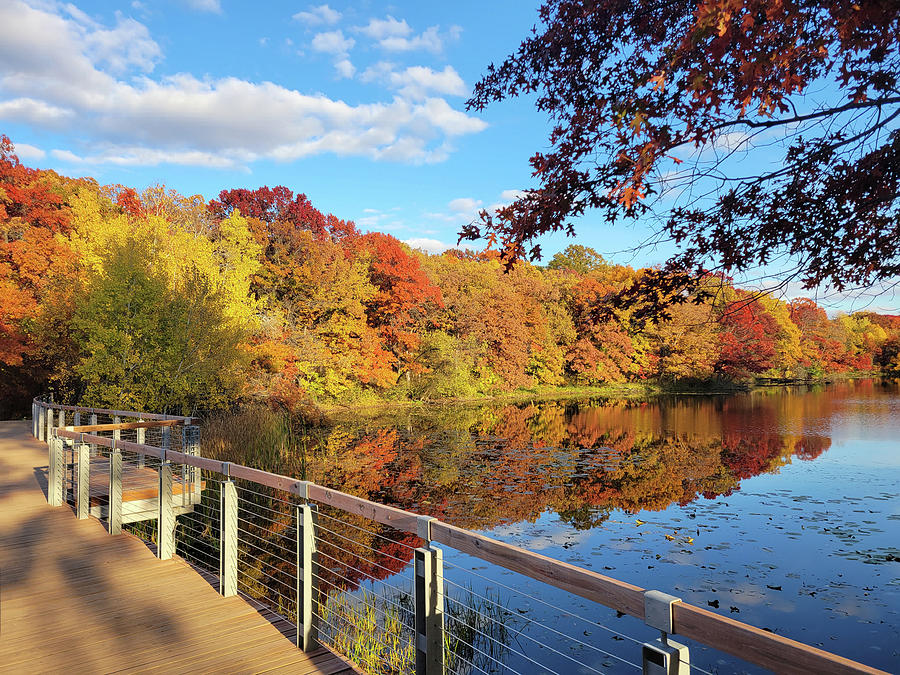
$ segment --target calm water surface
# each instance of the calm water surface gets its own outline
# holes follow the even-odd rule
[[[346,422],[334,430],[308,461],[309,478],[370,498],[424,512],[511,543],[648,588],[666,591],[697,605],[890,671],[897,671],[900,660],[900,391],[896,382],[861,380],[823,387],[778,389],[728,396],[677,396],[649,403],[575,402],[438,409],[405,417]],[[640,622],[448,550],[446,554],[449,591],[465,586],[497,598],[510,610],[511,638],[501,660],[516,672],[541,672],[532,658],[556,672],[636,672],[626,661],[639,663],[639,647],[628,639],[657,636]],[[711,672],[755,671],[732,657],[691,644],[693,662]],[[531,616],[584,644],[575,644],[528,622]]]

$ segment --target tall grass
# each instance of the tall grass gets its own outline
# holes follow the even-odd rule
[[[305,428],[287,412],[273,410],[265,406],[253,405],[231,412],[223,413],[208,420],[203,429],[202,454],[215,459],[237,463],[268,471],[287,474],[302,479],[306,477],[306,463],[308,439]]]
[[[344,592],[329,594],[320,604],[320,640],[346,656],[371,675],[401,675],[415,672],[415,625],[413,597],[406,593],[395,593],[390,597],[382,597],[364,590],[356,593]],[[445,602],[444,659],[446,673],[495,672],[502,669],[503,658],[510,639],[510,625],[515,617],[501,606],[499,597],[480,597],[468,590],[458,599]]]

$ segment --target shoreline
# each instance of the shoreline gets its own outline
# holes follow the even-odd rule
[[[372,413],[431,408],[439,406],[468,406],[510,403],[540,402],[573,399],[604,399],[624,401],[647,401],[666,396],[718,396],[761,391],[778,387],[812,386],[829,384],[835,381],[883,377],[884,373],[856,372],[811,379],[787,378],[759,378],[738,382],[698,383],[694,386],[669,386],[658,383],[623,383],[598,386],[567,386],[543,387],[475,397],[453,397],[418,400],[395,400],[385,399],[346,404],[316,404],[318,411],[327,418],[353,413]]]

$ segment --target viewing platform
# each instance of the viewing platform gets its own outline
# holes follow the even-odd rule
[[[129,534],[110,537],[102,521],[92,518],[78,521],[70,508],[51,508],[46,499],[47,446],[32,437],[28,422],[0,422],[0,672],[16,673],[61,672],[92,673],[194,671],[208,673],[354,673],[346,662],[323,647],[308,653],[298,650],[293,641],[293,626],[251,606],[240,596],[222,597],[213,585],[181,559],[159,560],[145,542]],[[101,491],[101,480],[92,485],[92,501]],[[146,474],[136,474],[133,481],[146,480]],[[98,463],[97,479],[103,474]]]

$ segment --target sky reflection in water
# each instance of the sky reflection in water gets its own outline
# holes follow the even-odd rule
[[[770,390],[725,397],[673,397],[651,403],[607,404],[592,402],[480,407],[411,414],[404,420],[373,419],[340,427],[343,440],[310,464],[311,478],[379,500],[431,513],[442,519],[638,585],[670,592],[698,605],[890,671],[900,662],[897,642],[900,620],[900,455],[898,451],[900,396],[896,383],[862,380],[823,387]],[[639,638],[654,636],[638,622],[465,557],[447,553],[463,584],[465,568]],[[600,629],[596,631],[524,597],[500,593],[515,613],[537,612],[542,620],[635,662],[638,648]],[[745,668],[735,660],[694,646],[694,662],[726,672]],[[605,672],[629,667],[584,649],[577,656]],[[573,666],[560,655],[550,660],[561,673]],[[534,669],[513,654],[509,663],[522,672]]]

